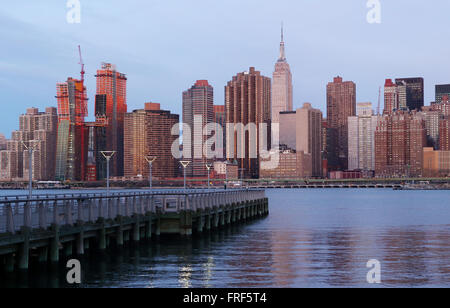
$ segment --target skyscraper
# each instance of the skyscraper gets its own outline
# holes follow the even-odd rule
[[[406,86],[406,107],[410,110],[420,110],[424,105],[424,79],[420,77],[415,78],[399,78],[394,81],[399,86]]]
[[[176,171],[178,167],[176,159],[172,156],[171,147],[177,136],[171,134],[172,127],[179,122],[179,116],[160,109],[160,104],[154,103],[145,103],[145,109],[137,110],[125,114],[124,125],[124,175],[127,177],[134,177],[140,175],[147,179],[149,175],[149,165],[145,158],[147,155],[156,157],[152,169],[152,176],[161,179],[176,177]]]
[[[378,123],[375,135],[375,172],[377,176],[382,177],[404,176],[415,177],[422,175],[423,159],[423,148],[426,147],[426,129],[424,115],[415,111],[411,112],[398,111],[392,114],[382,116]]]
[[[329,128],[335,131],[337,137],[336,148],[327,148],[328,155],[335,156],[328,160],[330,161],[339,161],[339,169],[347,169],[348,161],[348,117],[355,116],[356,108],[356,84],[350,81],[343,82],[343,78],[338,76],[334,78],[333,82],[328,83],[327,88],[327,123]]]
[[[127,111],[126,96],[126,87],[127,79],[125,75],[117,71],[115,65],[108,63],[102,63],[101,69],[97,71],[95,106],[95,115],[97,119],[106,119],[107,125],[96,130],[95,139],[95,158],[97,166],[97,179],[104,179],[106,176],[106,162],[100,151],[114,151],[116,152],[111,161],[110,172],[111,176],[123,176],[123,165],[124,151],[123,142],[124,118]]]
[[[83,175],[87,157],[87,138],[86,129],[84,125],[84,120],[87,115],[87,95],[83,80],[77,80],[69,77],[66,82],[57,84],[58,120],[57,146],[56,151],[56,180],[84,180]]]
[[[435,103],[437,104],[441,104],[442,102],[443,97],[445,96],[448,98],[450,95],[450,84],[445,84],[441,85],[436,85],[435,88]]]
[[[289,64],[287,62],[285,52],[285,45],[284,40],[283,29],[282,28],[281,33],[280,54],[277,62],[275,65],[275,69],[273,74],[272,95],[272,123],[279,123],[279,112],[292,111],[293,109],[293,96],[292,77]]]
[[[439,124],[439,149],[442,151],[450,151],[450,118],[448,117],[441,120]]]
[[[357,116],[349,117],[348,121],[349,129],[349,163],[348,170],[358,170],[371,171],[375,170],[375,133],[379,117],[374,115],[371,103],[357,103]]]
[[[50,107],[43,112],[39,112],[38,108],[29,108],[26,113],[19,116],[19,130],[13,132],[11,140],[7,141],[7,150],[3,155],[3,168],[4,176],[10,176],[10,179],[28,177],[29,159],[32,159],[32,176],[34,180],[53,180],[55,176],[56,139],[58,119],[56,108]],[[33,155],[30,158],[26,147],[34,147]]]
[[[318,109],[313,109],[310,103],[304,103],[303,107],[296,110],[296,128],[295,132],[296,136],[296,152],[298,153],[303,152],[311,155],[312,173],[312,177],[322,177],[322,112]]]
[[[6,145],[7,141],[4,135],[2,134],[0,134],[0,150],[4,150],[6,149]]]
[[[218,159],[222,159],[225,158],[226,138],[225,131],[226,127],[225,106],[223,105],[214,105],[214,122],[219,126],[222,131],[222,135],[221,137],[216,130],[216,136],[217,136],[215,145],[218,152],[222,153],[222,157],[218,157]],[[223,140],[219,140],[220,136]]]
[[[203,134],[203,127],[209,123],[214,123],[214,106],[213,87],[209,84],[207,80],[198,80],[191,88],[183,92],[183,123],[188,125],[191,134],[189,135],[187,130],[183,130],[183,150],[186,150],[185,146],[190,148],[191,157],[184,157],[183,159],[191,162],[186,169],[186,175],[189,177],[202,177],[207,176],[207,170],[205,165],[209,161],[203,152],[203,146],[210,137]]]
[[[234,161],[237,160],[240,168],[244,169],[243,176],[250,178],[259,178],[259,150],[260,142],[265,142],[270,148],[271,98],[271,79],[262,75],[251,66],[248,72],[239,73],[230,80],[225,87],[225,103],[226,121],[227,125],[235,125],[234,130],[226,130],[227,140],[226,145],[227,159]],[[265,123],[267,128],[267,140],[262,140],[258,138],[260,131],[260,124]]]
[[[406,85],[398,85],[393,83],[391,79],[386,79],[384,90],[384,107],[385,105],[384,112],[386,114],[390,114],[398,110],[407,110],[407,89]]]

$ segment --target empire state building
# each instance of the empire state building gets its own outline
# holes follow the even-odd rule
[[[279,123],[279,117],[280,112],[291,111],[293,110],[293,100],[292,77],[289,64],[287,62],[285,54],[285,46],[284,42],[283,27],[281,30],[280,57],[275,65],[275,70],[273,74],[272,95],[272,123]]]

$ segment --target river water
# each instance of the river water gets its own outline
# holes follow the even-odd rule
[[[381,265],[381,287],[450,287],[450,191],[397,191],[385,189],[320,189],[314,190],[274,189],[265,191],[269,199],[270,215],[266,218],[235,226],[225,230],[194,237],[190,240],[178,238],[162,238],[136,247],[130,246],[120,250],[110,250],[104,255],[92,254],[82,258],[82,287],[213,287],[217,288],[240,287],[372,287],[367,282],[366,277],[369,270],[366,265],[369,260],[376,259]],[[8,276],[0,281],[0,286],[49,287],[64,287],[65,270],[62,265],[51,270],[37,266],[27,274]]]

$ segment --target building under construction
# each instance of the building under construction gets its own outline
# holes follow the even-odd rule
[[[86,172],[87,148],[88,141],[87,130],[84,120],[87,115],[87,100],[86,89],[84,86],[84,80],[80,80],[69,78],[66,82],[57,84],[58,120],[56,160],[56,180],[65,181],[69,181],[84,180]]]
[[[97,71],[96,95],[95,100],[95,114],[97,123],[104,123],[104,125],[98,125],[95,130],[94,153],[97,180],[106,178],[106,162],[100,151],[114,151],[115,153],[111,161],[110,171],[112,176],[123,176],[124,172],[124,141],[123,137],[124,125],[124,118],[127,111],[126,98],[126,83],[127,79],[125,75],[116,71],[115,65],[107,63],[102,63],[102,68]]]

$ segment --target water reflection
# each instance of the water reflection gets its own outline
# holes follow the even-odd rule
[[[122,249],[110,249],[102,255],[95,253],[89,254],[82,258],[83,280],[81,287],[218,287],[366,287],[367,260],[378,259],[382,266],[382,286],[439,286],[450,286],[450,213],[447,204],[437,202],[428,205],[426,211],[419,204],[425,204],[430,195],[418,195],[413,199],[406,199],[397,192],[385,190],[376,192],[359,190],[354,191],[290,191],[269,191],[271,213],[268,218],[255,221],[247,225],[236,225],[228,229],[196,236],[191,239],[175,238],[162,238],[138,245],[129,245]],[[63,262],[58,267],[36,266],[27,274],[2,275],[0,286],[41,287],[70,287],[64,283],[66,271]],[[434,191],[433,200],[446,200],[446,195]],[[340,200],[339,206],[329,205],[332,198]]]

